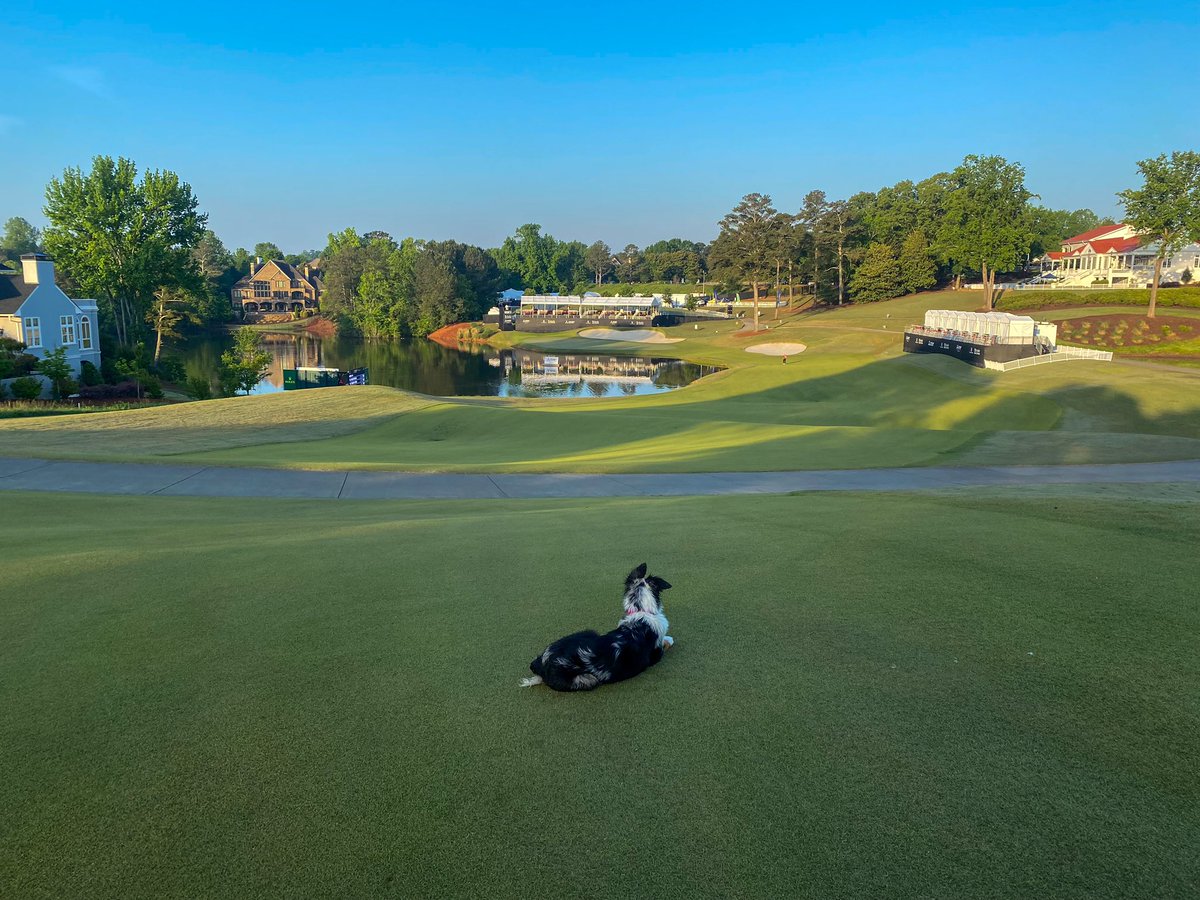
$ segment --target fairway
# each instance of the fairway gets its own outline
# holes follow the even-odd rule
[[[198,402],[150,409],[0,421],[0,456],[325,469],[473,472],[581,472],[586,473],[768,471],[915,466],[1149,462],[1200,458],[1200,374],[1132,363],[1066,362],[997,375],[948,358],[900,353],[900,330],[930,306],[971,308],[979,299],[967,293],[943,292],[769,320],[769,337],[739,335],[740,322],[718,321],[666,329],[678,343],[656,345],[653,352],[726,368],[670,393],[636,397],[555,399],[435,398],[382,387],[332,389]],[[505,331],[497,340],[548,351],[594,353],[599,342],[569,334],[531,335]],[[784,364],[780,358],[745,352],[757,343],[806,346]],[[644,346],[622,342],[621,352],[645,353]]]
[[[1200,529],[1200,493],[1194,485],[861,495],[544,501],[326,503],[6,494],[2,504],[21,529],[21,550],[6,557],[0,629],[0,895],[113,897],[339,895],[503,897],[1194,896],[1200,877],[1200,781],[1194,768],[1200,683],[1195,646],[1200,610],[1189,592]],[[580,627],[612,627],[624,572],[644,558],[676,586],[665,599],[678,644],[650,674],[585,696],[516,688],[530,658],[551,638]]]

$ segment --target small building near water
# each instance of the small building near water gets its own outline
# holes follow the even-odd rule
[[[568,295],[527,295],[520,299],[519,312],[515,321],[517,330],[533,332],[549,332],[596,326],[615,328],[640,328],[678,324],[682,317],[677,314],[664,311],[660,297],[611,297]]]

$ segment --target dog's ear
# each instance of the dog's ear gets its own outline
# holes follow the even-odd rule
[[[664,579],[657,576],[652,576],[649,580],[650,582],[658,592],[661,592],[671,588],[673,586]]]
[[[628,584],[646,577],[647,565],[645,562],[639,566],[632,570],[626,580]]]

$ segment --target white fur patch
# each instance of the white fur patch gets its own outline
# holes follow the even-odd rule
[[[529,677],[523,678],[520,680],[519,685],[524,688],[535,686],[543,683],[543,680],[540,676],[534,675]]]

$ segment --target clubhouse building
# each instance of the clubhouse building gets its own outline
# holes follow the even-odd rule
[[[1133,228],[1125,223],[1102,226],[1064,240],[1060,250],[1047,252],[1041,261],[1043,273],[1055,276],[1055,285],[1062,287],[1086,287],[1095,284],[1131,287],[1148,287],[1153,278],[1155,260],[1159,247],[1158,242],[1144,239],[1135,234]],[[1185,270],[1200,282],[1200,244],[1194,242],[1164,258],[1161,282],[1167,284],[1183,282]]]

